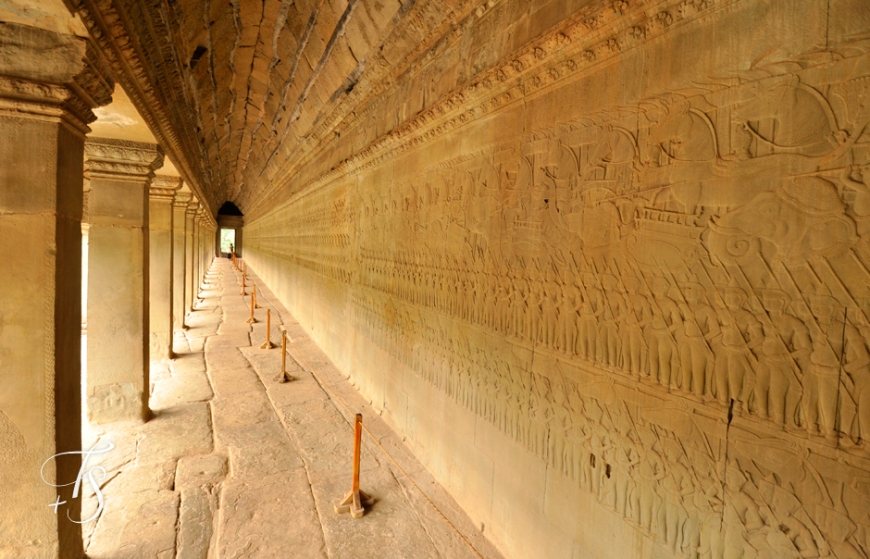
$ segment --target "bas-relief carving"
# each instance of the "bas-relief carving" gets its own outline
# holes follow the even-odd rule
[[[691,93],[672,94],[542,130],[411,176],[373,171],[306,196],[246,228],[247,241],[259,253],[307,270],[349,290],[351,329],[407,368],[523,445],[674,555],[720,559],[767,557],[870,558],[870,320],[870,248],[868,244],[870,149],[870,66],[864,53],[780,75],[781,68],[802,68],[798,61],[753,71]]]

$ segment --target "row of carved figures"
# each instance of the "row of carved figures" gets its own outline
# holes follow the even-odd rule
[[[777,289],[751,290],[736,286],[705,285],[668,276],[639,274],[627,277],[589,272],[565,278],[553,272],[541,274],[527,268],[501,275],[492,271],[420,267],[382,260],[363,260],[362,283],[390,297],[423,306],[490,329],[501,334],[673,390],[701,401],[705,401],[755,414],[790,429],[800,429],[834,438],[839,430],[857,441],[870,439],[870,327],[862,309],[846,309],[830,296],[812,293],[796,303],[787,293]]]
[[[673,553],[684,557],[708,559],[763,557],[809,557],[826,550],[832,557],[867,558],[866,552],[855,539],[857,524],[842,541],[830,541],[809,512],[766,502],[747,472],[741,471],[736,463],[729,465],[727,486],[721,479],[721,449],[699,450],[697,439],[684,444],[677,435],[653,423],[633,419],[628,412],[583,395],[581,387],[559,375],[554,379],[526,371],[519,362],[499,352],[475,349],[462,339],[442,337],[446,333],[437,327],[423,328],[415,342],[413,332],[389,343],[377,328],[378,316],[370,301],[357,299],[359,330],[408,368],[466,408],[486,419],[564,476]],[[800,495],[789,494],[790,502],[800,503]],[[862,518],[856,510],[852,518]],[[842,553],[829,553],[833,547]]]

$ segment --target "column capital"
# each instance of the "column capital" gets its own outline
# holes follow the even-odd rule
[[[84,165],[85,177],[89,179],[96,178],[139,181],[153,178],[155,170],[162,166],[164,157],[163,150],[156,144],[113,139],[88,137],[85,142],[84,157]]]
[[[104,58],[89,40],[81,37],[11,22],[0,22],[0,51],[5,53],[0,59],[0,113],[13,114],[24,117],[63,122],[82,135],[90,131],[87,124],[97,119],[91,109],[110,103],[114,85]]]
[[[174,199],[173,204],[174,208],[186,208],[190,202],[193,196],[192,192],[177,192]]]
[[[189,217],[195,217],[197,213],[200,206],[199,202],[193,194],[191,197],[187,205],[187,208],[185,214]]]
[[[149,192],[149,199],[154,200],[160,200],[173,203],[178,191],[181,187],[184,181],[179,177],[165,175],[155,175],[151,182]]]

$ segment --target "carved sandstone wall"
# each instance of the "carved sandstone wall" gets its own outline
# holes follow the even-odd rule
[[[519,558],[701,557],[714,559],[870,556],[870,68],[870,12],[863,1],[777,1],[713,0],[550,3],[544,15],[520,0],[486,5],[453,29],[384,94],[359,110],[331,153],[313,162],[294,182],[296,194],[245,225],[247,259],[320,344],[410,441],[420,457],[508,557]],[[430,99],[428,84],[453,91]],[[387,122],[385,135],[366,143]]]

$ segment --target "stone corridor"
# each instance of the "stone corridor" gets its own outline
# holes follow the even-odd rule
[[[187,318],[188,329],[175,332],[176,359],[151,362],[151,420],[144,424],[122,423],[86,426],[85,449],[110,441],[116,448],[90,459],[87,467],[104,466],[107,476],[101,491],[106,505],[98,519],[83,526],[86,552],[89,559],[355,558],[499,558],[498,553],[470,521],[451,498],[418,463],[400,439],[318,349],[288,312],[254,275],[249,276],[245,298],[240,295],[241,273],[226,259],[214,260],[194,310]],[[360,486],[375,499],[361,520],[335,514],[332,503],[349,490],[353,441],[351,410],[362,412],[369,435],[363,437]],[[271,340],[279,345],[282,326],[292,341],[288,346],[287,369],[293,381],[278,384],[281,349],[259,349],[265,338],[267,308],[271,311]],[[258,286],[257,324],[249,325],[251,282]],[[98,500],[92,491],[83,504],[83,519],[97,511]]]

